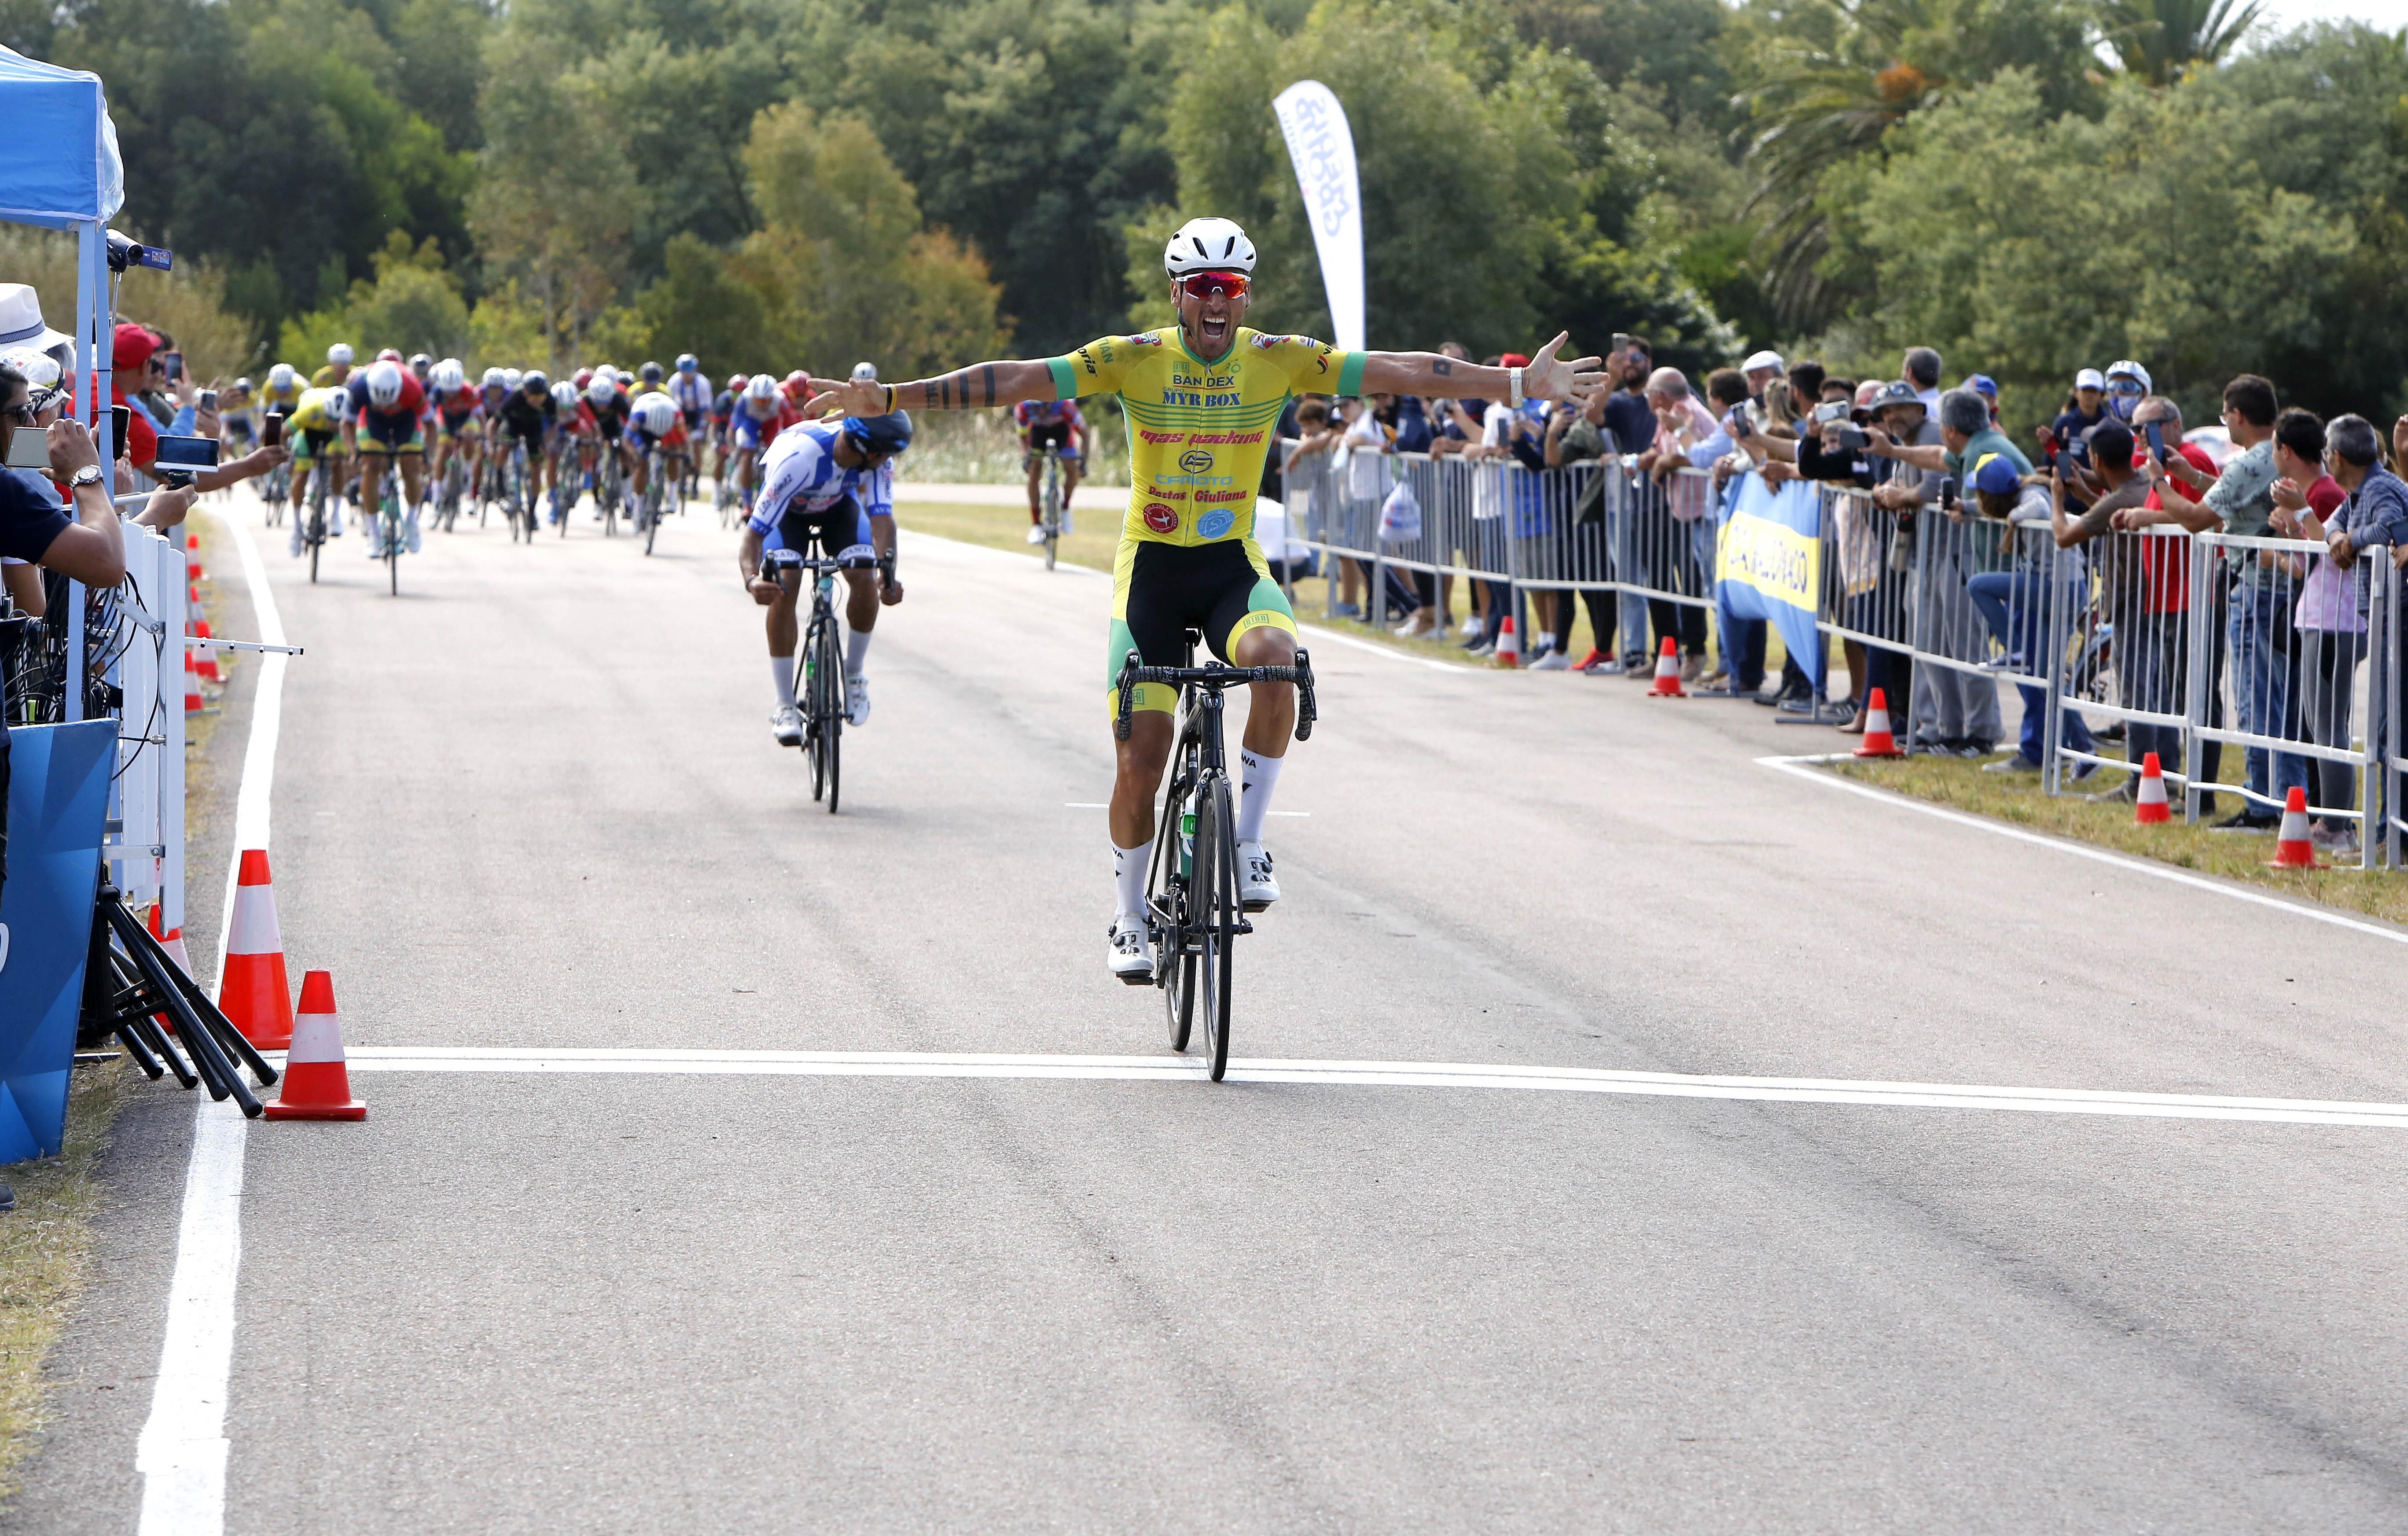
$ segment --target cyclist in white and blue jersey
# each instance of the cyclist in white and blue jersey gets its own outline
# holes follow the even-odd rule
[[[698,371],[698,358],[690,352],[681,354],[676,360],[675,370],[667,381],[666,390],[682,415],[690,437],[699,443],[703,420],[712,404],[713,397],[710,380]]]
[[[800,745],[802,731],[795,697],[799,570],[776,568],[806,554],[813,538],[846,565],[846,712],[849,725],[863,725],[870,709],[862,669],[880,607],[900,603],[904,588],[894,577],[893,460],[910,445],[913,429],[908,412],[795,424],[775,437],[763,454],[761,491],[746,522],[739,548],[739,573],[755,601],[768,609],[766,631],[778,708],[772,718],[773,735],[783,745]]]

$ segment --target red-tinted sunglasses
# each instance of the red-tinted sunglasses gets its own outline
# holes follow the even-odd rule
[[[1245,295],[1249,292],[1250,280],[1246,275],[1234,272],[1197,272],[1189,274],[1180,280],[1180,288],[1187,296],[1199,300],[1208,300],[1219,294],[1234,297]]]

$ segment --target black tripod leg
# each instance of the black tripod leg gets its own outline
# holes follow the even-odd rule
[[[256,1117],[265,1112],[258,1099],[240,1080],[238,1072],[226,1056],[210,1021],[196,1010],[184,985],[179,969],[119,900],[108,902],[109,921],[137,968],[159,992],[179,1035],[214,1098],[234,1098],[246,1116]]]

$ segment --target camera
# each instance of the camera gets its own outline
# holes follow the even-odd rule
[[[112,272],[122,276],[132,266],[137,265],[163,271],[172,270],[173,255],[169,249],[140,244],[114,229],[108,232],[108,263]]]

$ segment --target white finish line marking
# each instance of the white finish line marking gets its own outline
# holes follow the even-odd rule
[[[1226,1084],[1392,1086],[1592,1093],[1744,1101],[1856,1105],[2236,1121],[2408,1129],[2408,1104],[1894,1082],[1685,1074],[1505,1065],[1257,1058],[1230,1060]],[[1116,1081],[1210,1084],[1200,1064],[1168,1056],[635,1049],[517,1049],[502,1047],[355,1047],[348,1053],[351,1069],[363,1072],[717,1075]]]
[[[1847,759],[1827,755],[1758,757],[1756,764],[1816,783],[1943,820],[2117,868],[2396,942],[2408,943],[2408,932],[2189,873],[2170,866],[2118,854],[2064,839],[2022,829],[1990,819],[1941,807],[1873,786],[1856,783],[1813,766]]]
[[[202,1095],[196,1107],[195,1136],[188,1168],[162,1356],[150,1412],[137,1441],[136,1469],[144,1478],[139,1528],[140,1536],[219,1536],[222,1532],[229,1443],[224,1433],[240,1252],[239,1220],[248,1124],[233,1102],[217,1103]],[[236,810],[217,974],[222,976],[241,849],[269,847],[269,813],[275,754],[280,734],[281,688],[289,656],[263,654]],[[221,511],[217,515],[237,545],[261,643],[288,643],[256,544],[240,516]]]

